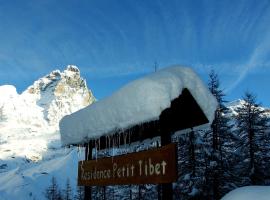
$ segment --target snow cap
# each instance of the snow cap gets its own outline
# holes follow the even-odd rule
[[[98,138],[105,135],[109,135],[114,133],[118,130],[125,130],[137,124],[158,120],[162,111],[170,107],[171,101],[175,99],[181,94],[183,89],[187,88],[199,105],[210,123],[212,123],[217,105],[217,101],[197,75],[190,68],[178,66],[172,66],[131,82],[117,91],[109,97],[94,103],[70,115],[64,117],[60,122],[60,131],[62,143],[64,145],[75,144],[81,144],[87,142],[91,139]]]
[[[79,68],[77,66],[73,65],[68,65],[66,70],[68,71],[75,72],[80,72]]]
[[[6,101],[7,101],[11,98],[16,98],[14,97],[18,96],[17,90],[16,90],[15,86],[11,85],[3,85],[1,86],[0,87],[0,107],[2,107],[5,102]]]

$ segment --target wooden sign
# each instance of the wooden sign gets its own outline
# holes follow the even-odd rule
[[[91,186],[96,185],[100,186],[109,185],[140,184],[148,184],[169,183],[177,181],[176,153],[176,145],[172,143],[172,144],[167,145],[160,148],[145,151],[107,158],[85,161],[80,161],[78,168],[78,185]]]

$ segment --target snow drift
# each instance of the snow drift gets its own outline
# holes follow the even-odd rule
[[[104,135],[111,134],[118,130],[124,130],[138,124],[155,120],[157,120],[163,110],[170,107],[171,101],[177,98],[181,93],[184,88],[188,89],[203,111],[209,122],[212,122],[217,104],[216,100],[198,76],[189,68],[177,66],[173,66],[159,71],[132,82],[122,88],[109,97],[95,103],[70,115],[64,117],[60,122],[60,126],[61,140],[63,145],[76,144],[80,144],[88,141],[89,139],[98,138]]]
[[[244,187],[238,188],[230,192],[224,196],[221,200],[269,200],[270,198],[270,186],[248,186]]]

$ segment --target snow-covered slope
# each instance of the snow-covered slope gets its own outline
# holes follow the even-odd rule
[[[45,200],[45,191],[51,183],[52,177],[55,177],[60,190],[64,189],[68,179],[72,188],[73,194],[76,192],[76,188],[77,166],[78,161],[83,159],[82,153],[78,154],[77,150],[73,148],[68,149],[60,149],[48,150],[44,155],[43,160],[35,163],[33,162],[25,162],[22,158],[15,168],[4,172],[0,172],[0,200],[40,200]],[[12,161],[7,159],[9,165]],[[18,160],[20,158],[15,158]],[[1,170],[1,163],[0,168]]]
[[[0,200],[5,199],[30,199],[29,194],[38,199],[43,199],[38,197],[48,185],[52,175],[63,179],[68,176],[64,174],[67,162],[72,167],[76,166],[73,162],[78,158],[75,149],[66,150],[61,147],[59,131],[59,120],[64,116],[74,112],[94,102],[95,99],[91,91],[87,88],[86,81],[80,77],[80,70],[75,66],[70,65],[62,72],[56,70],[36,81],[21,94],[18,94],[15,87],[10,85],[0,86],[0,184]]]
[[[230,110],[229,115],[233,116],[237,115],[237,109],[243,107],[243,106],[245,103],[245,101],[241,99],[237,99],[237,100],[232,101],[226,104],[226,107]],[[260,108],[260,109],[265,111],[267,116],[270,118],[270,110],[269,108],[261,107]]]

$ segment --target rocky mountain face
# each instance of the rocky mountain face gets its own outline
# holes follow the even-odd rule
[[[5,126],[12,124],[13,128],[15,122],[17,127],[27,127],[31,129],[48,128],[47,126],[52,129],[59,130],[58,125],[59,121],[63,116],[74,112],[94,102],[95,99],[92,93],[87,87],[86,81],[80,77],[80,70],[75,66],[70,65],[62,72],[56,70],[36,81],[21,94],[17,94],[15,86],[0,86],[0,92],[1,96],[0,105],[0,123]]]

